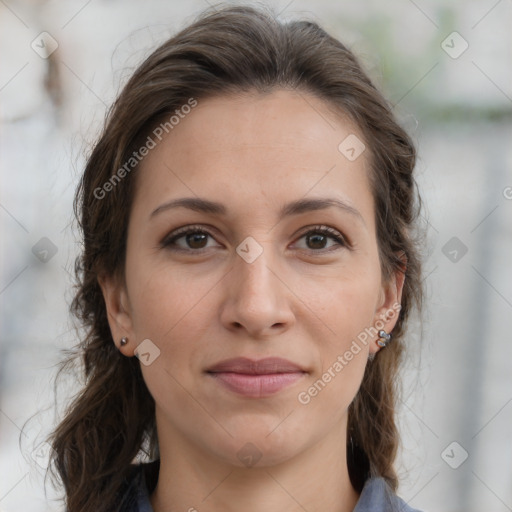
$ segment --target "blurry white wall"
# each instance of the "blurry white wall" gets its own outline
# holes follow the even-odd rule
[[[411,357],[407,365],[401,420],[405,440],[400,458],[401,495],[415,507],[438,512],[504,512],[512,510],[512,348],[509,319],[512,315],[512,46],[511,30],[512,4],[509,0],[434,1],[404,0],[346,2],[323,0],[284,0],[271,3],[284,19],[305,16],[315,19],[354,49],[395,107],[397,115],[419,145],[418,175],[429,229],[425,249],[425,282],[428,292],[423,330],[414,329],[410,337]],[[0,114],[1,118],[0,165],[0,512],[62,510],[48,486],[48,496],[44,492],[45,449],[39,443],[54,421],[52,380],[61,350],[76,342],[67,307],[72,296],[71,275],[77,242],[72,223],[72,197],[86,152],[120,86],[146,54],[208,6],[208,2],[89,0],[71,1],[1,0],[0,5]]]

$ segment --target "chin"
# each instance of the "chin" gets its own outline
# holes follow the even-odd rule
[[[225,449],[219,455],[232,465],[238,467],[256,468],[269,467],[284,463],[298,455],[307,444],[304,438],[304,432],[299,432],[296,426],[288,425],[286,429],[284,425],[278,426],[280,421],[273,418],[271,426],[268,421],[252,419],[250,427],[242,426],[228,429],[233,435]],[[222,444],[218,444],[217,449],[221,448]]]

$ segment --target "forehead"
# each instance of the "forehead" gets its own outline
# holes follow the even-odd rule
[[[364,210],[368,216],[372,215],[373,207],[368,177],[369,163],[369,151],[363,150],[363,138],[357,126],[345,116],[333,112],[325,102],[307,93],[283,90],[265,94],[249,94],[216,97],[197,101],[197,106],[179,119],[143,160],[138,171],[136,203],[143,203],[148,209],[157,202],[181,196],[204,196],[230,203],[235,207],[247,209],[258,198],[265,199],[268,207],[277,207],[286,202],[306,196],[311,197],[333,195]]]

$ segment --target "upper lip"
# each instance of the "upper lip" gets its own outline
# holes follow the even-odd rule
[[[212,373],[230,372],[234,373],[260,375],[268,374],[306,372],[298,365],[286,359],[275,357],[270,357],[258,360],[254,360],[244,357],[240,357],[222,361],[207,369],[207,372]]]

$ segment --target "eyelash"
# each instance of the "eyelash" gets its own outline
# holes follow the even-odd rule
[[[212,234],[206,230],[201,226],[188,226],[179,229],[165,237],[160,244],[162,248],[178,252],[201,253],[209,248],[191,249],[189,248],[185,249],[175,246],[175,242],[181,238],[189,234],[203,234],[214,238]],[[308,235],[317,234],[321,234],[326,236],[335,241],[340,246],[350,249],[351,246],[347,239],[340,233],[336,230],[330,227],[321,225],[313,226],[313,227],[299,236],[298,240]],[[333,247],[325,249],[301,249],[299,250],[315,253],[324,253],[332,251]]]

